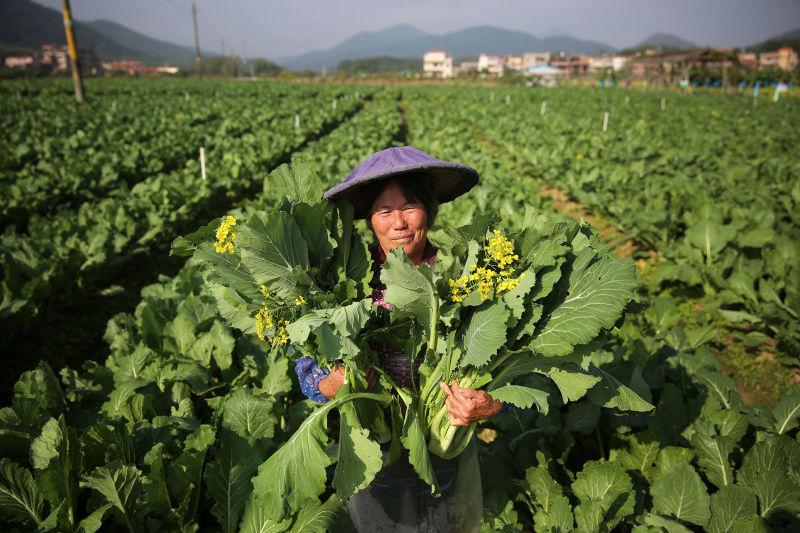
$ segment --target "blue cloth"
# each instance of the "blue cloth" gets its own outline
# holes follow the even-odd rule
[[[319,392],[319,382],[329,374],[329,370],[319,367],[312,357],[302,357],[295,359],[295,370],[297,374],[300,385],[301,391],[304,395],[313,400],[319,402],[324,403],[329,400]]]

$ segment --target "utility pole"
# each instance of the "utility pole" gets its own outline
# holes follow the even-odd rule
[[[64,23],[69,54],[73,82],[76,101],[80,104],[84,102],[84,93],[82,80],[79,65],[79,61],[73,31],[72,18],[69,0],[62,0],[63,19]]]
[[[201,77],[201,63],[199,43],[199,38],[197,22],[197,16],[196,5],[194,1],[192,3],[192,12],[194,33],[195,53],[195,63],[198,77]]]

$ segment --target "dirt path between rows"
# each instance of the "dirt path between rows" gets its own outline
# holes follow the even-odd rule
[[[557,212],[578,219],[584,219],[593,227],[597,229],[601,237],[612,246],[619,257],[624,258],[631,258],[637,250],[647,250],[650,254],[652,263],[657,262],[657,253],[645,244],[632,239],[616,224],[588,208],[571,197],[568,192],[549,184],[540,177],[531,175],[520,163],[503,148],[474,129],[471,124],[465,123],[464,126],[474,134],[479,143],[487,147],[520,175],[540,183],[538,191],[539,197],[550,198],[553,209]],[[646,268],[644,263],[637,262],[637,268]]]

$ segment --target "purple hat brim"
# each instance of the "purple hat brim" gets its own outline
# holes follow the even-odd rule
[[[386,171],[364,176],[338,184],[324,193],[323,198],[330,201],[343,200],[347,201],[354,207],[355,215],[359,218],[365,218],[370,207],[366,205],[368,199],[363,196],[363,185],[407,174],[418,173],[428,174],[432,179],[437,199],[440,204],[448,202],[467,192],[475,186],[480,178],[478,172],[470,166],[451,162],[435,160],[428,164],[411,164],[403,166],[398,166]]]

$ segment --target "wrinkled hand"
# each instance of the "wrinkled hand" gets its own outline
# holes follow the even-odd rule
[[[494,399],[485,391],[466,388],[461,388],[454,379],[449,386],[444,382],[440,382],[440,386],[447,396],[445,403],[448,410],[451,426],[467,426],[474,422],[496,416],[502,409],[502,402]]]
[[[334,398],[344,381],[344,370],[342,366],[337,363],[331,370],[329,374],[319,382],[318,387],[321,394],[329,399]],[[369,368],[365,375],[369,389],[371,389],[375,384],[377,380],[377,376],[373,368]]]

